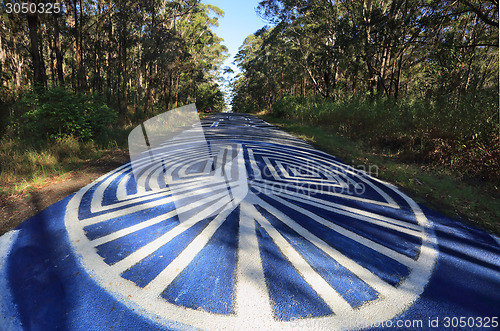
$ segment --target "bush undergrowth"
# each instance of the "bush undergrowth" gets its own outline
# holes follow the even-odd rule
[[[369,145],[387,149],[397,154],[400,161],[406,163],[419,163],[438,164],[450,169],[462,178],[485,180],[489,181],[498,187],[500,183],[500,150],[498,112],[498,93],[483,93],[479,95],[465,95],[458,102],[448,99],[433,101],[420,100],[395,103],[391,100],[381,99],[374,101],[357,98],[334,102],[319,98],[286,97],[276,102],[271,110],[272,116],[293,120],[303,124],[319,126],[347,137],[361,140]]]
[[[130,126],[117,125],[117,114],[109,108],[101,97],[83,94],[76,94],[69,90],[56,86],[45,90],[29,90],[21,93],[17,101],[12,104],[3,135],[0,140],[0,194],[16,194],[28,190],[54,176],[59,176],[71,171],[80,169],[92,161],[99,159],[103,154],[126,146]]]
[[[8,129],[11,136],[15,136],[27,141],[51,140],[72,137],[82,141],[87,141],[95,139],[105,132],[110,125],[116,122],[117,114],[108,107],[102,97],[76,93],[64,88],[55,86],[45,90],[31,89],[21,94],[17,103],[13,106]]]

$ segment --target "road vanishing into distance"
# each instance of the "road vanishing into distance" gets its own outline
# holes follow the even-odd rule
[[[500,321],[500,244],[498,239],[482,231],[443,216],[417,203],[394,186],[369,175],[253,116],[229,113],[211,115],[176,137],[153,146],[155,153],[125,164],[33,217],[0,238],[0,330],[249,330],[324,330],[351,329],[498,330]]]

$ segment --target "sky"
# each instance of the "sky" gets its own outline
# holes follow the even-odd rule
[[[224,39],[223,44],[228,48],[229,58],[225,61],[224,66],[229,66],[237,73],[237,68],[231,64],[234,60],[234,56],[237,54],[238,50],[248,35],[252,34],[267,24],[266,22],[259,17],[255,10],[261,0],[203,0],[203,3],[210,4],[218,7],[224,11],[224,17],[219,17],[219,27],[214,27],[213,30],[218,36]]]

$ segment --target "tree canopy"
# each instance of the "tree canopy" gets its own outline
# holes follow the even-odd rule
[[[221,64],[227,55],[227,48],[221,44],[222,40],[211,29],[218,24],[218,18],[224,14],[222,10],[212,5],[202,3],[198,0],[55,0],[61,7],[60,13],[7,13],[6,1],[2,3],[0,26],[0,105],[16,98],[21,91],[33,88],[45,90],[55,86],[64,87],[78,94],[104,95],[107,105],[117,110],[119,118],[144,117],[182,105],[195,102],[201,107],[210,106],[220,109],[225,106],[218,78]],[[42,3],[45,1],[27,1],[31,3]]]
[[[436,100],[443,97],[458,99],[465,95],[487,89],[498,90],[498,1],[461,1],[352,0],[262,0],[256,10],[272,25],[248,37],[240,48],[236,61],[241,73],[234,84],[233,106],[237,109],[268,108],[277,100],[285,95],[320,95],[330,100],[355,95],[368,95],[372,98],[387,97],[396,101],[403,96],[407,98]]]

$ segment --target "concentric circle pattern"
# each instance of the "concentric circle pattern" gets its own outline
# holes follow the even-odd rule
[[[179,326],[218,330],[247,328],[264,329],[286,329],[295,327],[298,321],[315,329],[348,329],[364,327],[392,318],[408,309],[421,293],[433,270],[437,254],[434,232],[418,205],[394,187],[351,167],[270,125],[253,117],[235,114],[211,115],[202,122],[206,143],[190,141],[189,136],[164,143],[168,150],[161,162],[142,162],[135,177],[130,162],[105,176],[76,194],[68,205],[65,221],[72,243],[86,269],[99,283],[121,302],[158,323],[176,321]]]

